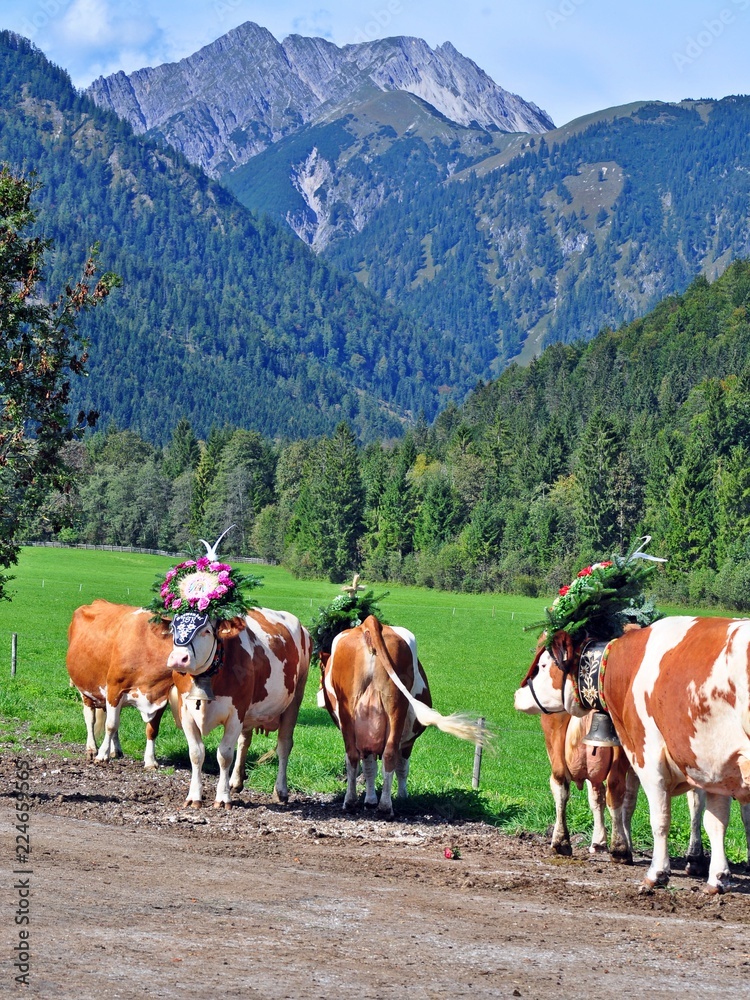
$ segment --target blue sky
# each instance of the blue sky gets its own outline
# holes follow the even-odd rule
[[[679,100],[686,97],[720,97],[734,93],[750,93],[750,0],[564,0],[320,0],[309,4],[295,0],[3,0],[0,25],[30,37],[54,62],[68,70],[77,86],[85,86],[98,75],[176,60],[191,53],[244,21],[252,20],[268,28],[279,40],[291,33],[321,35],[340,45],[388,35],[422,36],[432,46],[449,41],[488,72],[501,86],[539,104],[560,125],[588,112],[641,99]]]

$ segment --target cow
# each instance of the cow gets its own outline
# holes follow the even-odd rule
[[[667,839],[670,825],[670,798],[694,788],[706,792],[704,824],[710,841],[711,855],[706,892],[713,894],[725,891],[730,881],[724,843],[732,796],[742,804],[750,803],[750,620],[677,616],[660,620],[643,629],[628,632],[608,644],[605,673],[599,675],[599,699],[610,714],[623,747],[647,797],[654,843],[652,860],[641,887],[645,893],[667,884],[671,873]],[[516,709],[530,713],[566,711],[577,716],[584,715],[577,678],[585,640],[574,642],[566,631],[558,631],[539,649],[514,699]]]
[[[71,683],[81,693],[87,733],[86,753],[90,760],[105,764],[111,757],[123,757],[118,735],[120,711],[124,705],[132,705],[139,710],[146,725],[145,769],[156,768],[155,742],[172,687],[172,670],[166,665],[171,643],[169,632],[162,624],[152,624],[150,611],[97,599],[92,604],[79,607],[74,613],[69,627],[66,663]],[[97,753],[97,738],[105,735]]]
[[[288,800],[287,763],[293,744],[293,732],[304,693],[312,647],[309,634],[296,617],[288,613],[262,608],[251,608],[244,617],[218,621],[193,613],[177,615],[172,622],[173,642],[167,661],[176,690],[179,717],[189,745],[192,775],[185,806],[197,808],[202,805],[202,768],[205,756],[204,737],[219,725],[225,730],[216,752],[220,770],[214,808],[231,808],[231,791],[240,792],[244,786],[245,764],[253,732],[278,731],[277,745],[278,769],[273,796],[275,802],[284,803]],[[237,747],[236,763],[230,777],[235,743]]]
[[[589,803],[594,821],[592,841],[588,851],[592,854],[607,853],[607,831],[604,817],[605,805],[609,808],[612,824],[612,836],[609,851],[612,861],[625,864],[633,864],[630,824],[638,793],[638,781],[621,748],[605,746],[588,746],[583,741],[588,733],[593,712],[579,718],[562,713],[542,715],[541,721],[547,754],[551,765],[550,786],[556,809],[556,815],[551,844],[552,852],[562,856],[570,856],[572,851],[566,817],[566,811],[571,781],[581,790],[586,783]]]
[[[416,639],[408,629],[383,625],[371,614],[360,625],[340,632],[333,641],[330,657],[321,653],[324,701],[331,717],[342,733],[346,754],[347,787],[343,805],[344,810],[352,810],[357,803],[356,780],[360,760],[366,783],[365,806],[389,818],[393,816],[392,789],[394,773],[397,778],[397,796],[406,799],[410,757],[416,739],[429,724],[460,738],[477,742],[487,735],[478,724],[459,715],[445,717],[433,709],[427,677],[417,655]],[[383,781],[380,799],[376,795],[377,758],[382,758]]]

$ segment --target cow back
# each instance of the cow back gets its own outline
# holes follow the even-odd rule
[[[132,606],[98,600],[75,610],[68,632],[68,647],[66,665],[72,682],[80,691],[103,698],[108,686],[118,691],[139,688],[144,694],[158,689],[158,697],[165,697],[171,685],[171,671],[166,668],[166,660],[171,644],[168,631],[162,626],[151,624],[149,613]]]
[[[292,700],[299,685],[306,680],[312,646],[309,634],[296,617],[288,613],[264,608],[253,608],[245,617],[246,628],[234,637],[224,640],[224,662],[211,683],[216,696],[230,698],[240,718],[248,725],[257,724],[262,728],[280,715]]]

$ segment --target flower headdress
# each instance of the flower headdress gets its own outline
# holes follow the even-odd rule
[[[359,594],[366,589],[358,583],[359,576],[355,575],[351,586],[342,588],[344,592],[325,607],[321,607],[313,618],[309,630],[313,640],[314,655],[318,656],[321,652],[330,653],[333,640],[341,631],[357,626],[370,615],[374,615],[383,624],[388,624],[376,602],[387,596],[387,592],[375,597],[372,590]]]
[[[645,554],[642,550],[651,541],[650,536],[645,536],[638,547],[626,556],[613,555],[612,559],[595,563],[582,569],[570,584],[561,588],[551,606],[545,609],[545,619],[527,626],[525,630],[543,628],[545,645],[549,646],[555,633],[562,630],[575,639],[582,633],[601,639],[612,639],[622,634],[625,625],[629,623],[645,626],[663,617],[651,601],[645,598],[643,591],[657,564],[666,560]]]
[[[219,561],[216,557],[216,549],[218,542],[211,546],[204,542],[208,555],[197,559],[189,559],[168,570],[163,580],[159,578],[152,587],[159,594],[146,606],[158,618],[170,617],[190,611],[199,612],[217,620],[226,620],[244,616],[250,607],[257,606],[257,602],[247,597],[245,591],[262,585],[259,577],[242,574],[228,564]]]

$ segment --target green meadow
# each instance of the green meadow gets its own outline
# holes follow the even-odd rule
[[[454,594],[412,587],[373,587],[376,594],[389,592],[380,604],[387,620],[413,630],[430,683],[434,706],[444,714],[459,711],[485,717],[495,736],[483,755],[480,791],[472,791],[474,747],[430,728],[415,744],[409,781],[410,801],[399,810],[415,816],[424,811],[443,816],[480,818],[509,832],[546,830],[554,819],[547,760],[538,719],[514,712],[512,695],[532,659],[536,632],[524,632],[524,626],[540,618],[545,601],[517,596]],[[85,731],[78,693],[69,686],[65,663],[68,625],[74,608],[98,598],[138,605],[150,600],[153,581],[173,563],[169,558],[131,553],[72,549],[24,548],[11,585],[12,601],[0,603],[0,750],[11,753],[25,745],[27,732],[37,748],[49,735],[76,745],[83,758]],[[289,788],[311,793],[344,793],[343,740],[324,709],[317,708],[318,671],[310,674],[289,767]],[[254,595],[261,605],[291,611],[307,625],[315,612],[341,591],[326,581],[300,581],[279,566],[251,567],[264,581]],[[168,712],[163,718],[156,757],[166,767],[188,768],[187,743]],[[275,776],[275,763],[258,761],[274,744],[274,737],[254,736],[248,786],[270,794]],[[127,756],[142,757],[145,741],[143,724],[135,709],[122,714],[121,741]],[[569,812],[571,832],[591,833],[591,822],[585,791],[572,790]],[[680,855],[687,844],[688,821],[684,798],[674,801],[671,852]],[[727,848],[732,859],[744,859],[745,841],[738,810],[734,807]],[[635,845],[648,848],[651,840],[645,800],[641,794],[634,821]],[[207,771],[214,770],[218,730],[208,737]],[[11,679],[11,633],[18,635],[17,674]]]

